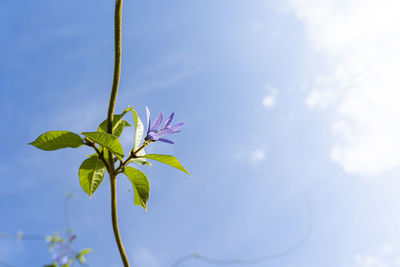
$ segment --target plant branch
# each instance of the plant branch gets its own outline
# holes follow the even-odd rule
[[[112,129],[114,117],[114,112],[118,91],[120,78],[121,68],[121,39],[122,35],[121,31],[122,27],[122,8],[123,0],[116,0],[115,8],[114,29],[115,54],[114,69],[113,82],[109,105],[108,109],[107,122],[107,132],[112,135]],[[115,238],[124,267],[129,267],[128,259],[122,243],[118,227],[117,204],[116,179],[114,163],[113,156],[109,150],[109,170],[111,189],[111,213],[113,229]]]
[[[104,157],[103,150],[101,151],[97,148],[95,143],[91,142],[89,139],[85,138],[85,142],[84,144],[93,148],[98,155],[99,159],[104,163],[108,171],[110,170],[109,165],[109,161],[108,163]]]
[[[136,158],[137,158],[137,153],[139,152],[149,144],[153,141],[148,141],[150,142],[145,142],[138,148],[134,151],[133,152],[133,148],[129,156],[124,162],[120,162],[120,164],[116,170],[115,169],[115,174],[118,174],[120,170],[128,164],[131,159]]]

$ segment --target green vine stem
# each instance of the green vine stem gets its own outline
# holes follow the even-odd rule
[[[121,40],[122,32],[121,34],[122,22],[122,8],[123,0],[116,0],[114,25],[115,23],[114,34],[115,51],[114,70],[113,81],[112,88],[109,105],[108,109],[108,113],[107,120],[108,118],[107,129],[108,133],[112,134],[112,127],[114,116],[114,110],[116,102],[118,91],[120,78],[121,68]]]
[[[122,242],[119,232],[118,224],[117,211],[117,205],[116,184],[116,175],[110,173],[111,194],[111,202],[112,222],[115,239],[118,246],[118,247],[122,261],[123,261],[124,267],[130,267],[129,262],[125,251]]]
[[[115,56],[114,69],[113,82],[109,105],[108,109],[107,122],[107,132],[112,135],[112,128],[114,117],[114,111],[118,92],[121,69],[121,48],[122,8],[123,0],[116,0],[115,13],[115,30],[114,28],[115,36]],[[129,262],[123,245],[120,237],[118,225],[117,204],[116,179],[115,169],[114,165],[113,156],[109,150],[109,170],[111,190],[111,208],[112,222],[115,239],[118,246],[119,252],[124,265],[124,267],[129,267]]]

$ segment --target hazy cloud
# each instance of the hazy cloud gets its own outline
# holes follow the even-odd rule
[[[324,69],[310,82],[311,92],[306,101],[309,106],[315,108],[333,108],[334,114],[332,129],[334,140],[331,150],[331,158],[343,166],[347,172],[365,175],[378,174],[396,167],[400,166],[400,106],[397,101],[400,97],[400,51],[400,17],[397,12],[400,8],[400,1],[386,0],[379,1],[371,0],[287,0],[298,18],[304,23],[309,39],[324,63],[316,68]]]
[[[400,266],[399,247],[393,244],[385,244],[368,252],[354,255],[352,262],[347,266],[362,267],[396,267]]]
[[[250,158],[250,162],[254,164],[256,164],[264,160],[266,156],[265,151],[262,149],[258,149],[254,151],[253,151]]]
[[[274,88],[267,88],[268,92],[268,94],[262,99],[262,103],[265,108],[270,109],[274,107],[276,103],[276,97],[278,93],[278,90]]]

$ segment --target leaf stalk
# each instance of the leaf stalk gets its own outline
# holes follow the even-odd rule
[[[116,174],[120,173],[121,170],[128,164],[131,159],[137,158],[137,153],[141,151],[143,149],[149,144],[154,141],[145,141],[140,147],[135,150],[132,149],[130,154],[128,158],[123,162],[120,162],[120,164],[116,170],[115,171]]]
[[[84,144],[93,148],[98,155],[99,159],[105,164],[107,171],[109,171],[109,161],[108,163],[104,157],[103,149],[100,153],[100,151],[96,146],[96,144],[89,140],[90,139],[85,138],[85,142]]]

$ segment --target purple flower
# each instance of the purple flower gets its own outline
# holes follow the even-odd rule
[[[71,247],[71,244],[76,237],[76,235],[69,235],[68,240],[68,242],[67,242],[63,240],[55,241],[55,250],[52,256],[53,261],[60,265],[65,266],[72,257],[74,253],[74,252]]]
[[[52,254],[52,260],[61,265],[63,265],[67,264],[69,260],[72,256],[73,252],[69,245],[64,243],[58,243],[56,247],[56,251]]]
[[[173,125],[175,126],[170,126],[171,123],[174,117],[174,113],[171,114],[164,124],[159,130],[159,128],[163,119],[163,115],[162,111],[156,118],[154,122],[150,128],[151,123],[150,112],[146,105],[147,121],[147,134],[145,138],[145,141],[159,141],[167,143],[173,144],[174,142],[168,139],[162,138],[163,136],[180,132],[181,131],[177,131],[184,125],[184,123],[180,123]]]

